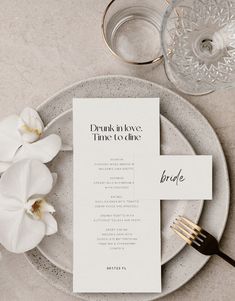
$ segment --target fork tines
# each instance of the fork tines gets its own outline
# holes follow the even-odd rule
[[[185,217],[179,216],[176,220],[171,227],[177,235],[178,235],[185,240],[188,245],[192,245],[194,242],[196,245],[200,245],[200,242],[203,240],[199,237],[201,236],[203,238],[206,236],[202,233],[203,229],[202,228],[191,221]]]
[[[182,216],[179,216],[176,220],[171,227],[177,235],[179,235],[187,244],[191,246],[195,249],[202,254],[207,255],[217,255],[219,256],[229,263],[234,267],[235,267],[235,260],[234,260],[220,250],[219,245],[217,239],[208,232],[188,219]]]

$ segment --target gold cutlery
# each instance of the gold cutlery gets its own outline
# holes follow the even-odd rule
[[[234,260],[219,249],[219,245],[218,242],[215,237],[199,226],[188,219],[182,216],[179,216],[176,220],[171,227],[176,234],[186,241],[186,243],[201,253],[205,255],[217,255],[219,256],[229,263],[234,267],[235,267],[235,260]]]

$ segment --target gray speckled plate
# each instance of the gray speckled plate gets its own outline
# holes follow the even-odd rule
[[[46,237],[40,244],[38,248],[43,255],[61,269],[66,271],[72,273],[72,215],[72,198],[72,181],[72,151],[64,151],[59,154],[55,160],[50,164],[50,169],[58,174],[58,182],[53,191],[48,197],[53,205],[56,209],[56,218],[59,223],[59,230],[55,235]],[[162,235],[162,264],[164,264],[174,257],[184,246],[184,241],[179,239],[170,228],[170,224],[179,214],[187,216],[192,220],[197,222],[200,216],[203,204],[203,201],[195,201],[163,201],[161,205],[161,211],[162,225],[161,229]],[[181,155],[190,155],[195,154],[191,146],[188,142],[172,123],[162,116],[161,119],[161,154]],[[68,110],[60,115],[49,123],[45,129],[46,135],[53,133],[58,133],[61,137],[65,148],[72,150],[72,110]]]
[[[213,200],[204,202],[202,214],[199,223],[219,239],[221,238],[227,219],[229,204],[229,182],[227,168],[222,148],[215,133],[205,118],[191,105],[183,98],[169,90],[153,83],[135,78],[120,76],[108,76],[95,78],[78,83],[60,92],[42,104],[38,110],[45,124],[47,124],[59,115],[72,107],[72,97],[160,97],[161,101],[161,114],[167,118],[181,131],[192,146],[197,154],[208,154],[213,155],[213,179],[214,183]],[[209,258],[198,253],[193,248],[185,247],[171,260],[164,265],[162,269],[162,276],[163,284],[162,293],[158,294],[87,294],[75,295],[86,300],[96,301],[100,300],[131,301],[141,301],[157,299],[170,293],[184,284],[190,279],[202,268]],[[28,260],[44,278],[56,287],[72,295],[72,274],[63,271],[54,265],[41,254],[37,248],[26,253]]]

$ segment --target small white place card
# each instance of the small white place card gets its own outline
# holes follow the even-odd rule
[[[177,156],[161,156],[158,158],[157,167],[155,171],[158,176],[157,180],[159,197],[161,199],[172,199],[170,200],[178,199],[195,200],[199,199],[212,200],[212,156],[205,155],[189,156]]]
[[[157,196],[157,186],[153,184],[156,177],[152,166],[156,166],[157,159],[159,155],[159,99],[75,99],[73,103],[74,159],[74,257],[73,288],[74,292],[84,293],[101,292],[131,292],[148,293],[161,291],[161,259],[160,236],[160,201],[157,197],[149,199],[149,195]],[[140,194],[136,193],[136,182],[142,183],[138,190]],[[150,192],[149,189],[156,190]]]
[[[196,200],[201,199],[208,200],[212,200],[212,156],[206,155],[171,155],[173,156],[166,155],[162,155],[157,157],[151,166],[147,165],[145,160],[136,160],[135,179],[135,195],[141,198],[168,200]],[[149,178],[148,181],[143,181],[141,174],[148,174]],[[148,191],[143,190],[143,185],[147,190]]]

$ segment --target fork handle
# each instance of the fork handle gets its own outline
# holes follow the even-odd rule
[[[234,267],[235,267],[235,260],[234,260],[230,257],[221,251],[220,251],[216,254],[219,256],[229,263]]]

